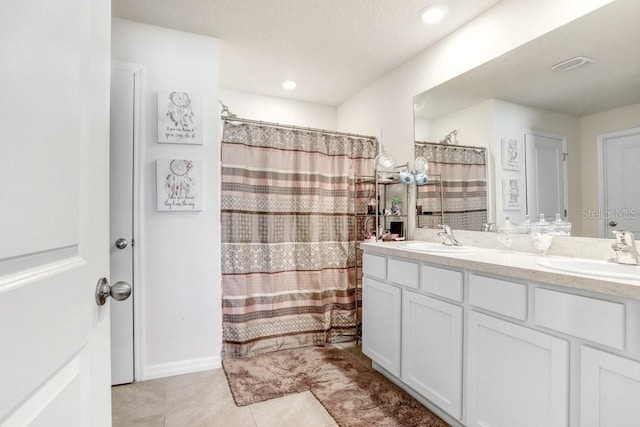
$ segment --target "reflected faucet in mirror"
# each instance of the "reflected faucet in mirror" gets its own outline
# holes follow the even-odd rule
[[[496,230],[496,224],[494,223],[486,223],[482,225],[482,227],[481,231],[484,232],[495,232]]]

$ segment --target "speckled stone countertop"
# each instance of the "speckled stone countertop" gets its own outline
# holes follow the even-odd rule
[[[640,280],[627,280],[570,273],[565,273],[540,266],[535,262],[542,256],[537,254],[478,247],[476,251],[464,253],[441,253],[412,251],[397,246],[403,242],[361,242],[360,246],[367,253],[398,257],[448,267],[471,270],[476,272],[497,275],[522,281],[529,281],[543,283],[570,288],[580,289],[605,294],[636,299],[640,300]],[[546,255],[547,258],[555,255]]]

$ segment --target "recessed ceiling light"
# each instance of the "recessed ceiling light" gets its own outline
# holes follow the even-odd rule
[[[425,7],[419,13],[420,18],[426,23],[431,24],[436,23],[440,21],[445,17],[448,12],[448,8],[442,4],[436,4]]]
[[[287,80],[282,83],[283,88],[287,90],[292,90],[296,88],[297,86],[296,82],[291,80]]]

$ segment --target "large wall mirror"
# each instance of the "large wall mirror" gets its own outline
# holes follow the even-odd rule
[[[488,160],[487,187],[488,221],[501,222],[506,214],[516,223],[523,221],[526,212],[534,219],[540,212],[552,217],[558,211],[573,223],[573,236],[612,237],[611,230],[624,229],[640,233],[640,49],[636,46],[640,36],[640,0],[617,0],[466,73],[416,96],[414,100],[416,142],[439,142],[454,129],[459,145],[486,147]],[[556,71],[550,68],[561,63]]]

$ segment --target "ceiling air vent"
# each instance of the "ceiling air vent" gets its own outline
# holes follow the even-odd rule
[[[564,72],[572,70],[588,63],[594,62],[594,60],[590,58],[582,56],[578,56],[567,60],[550,67],[551,70],[555,72]]]

